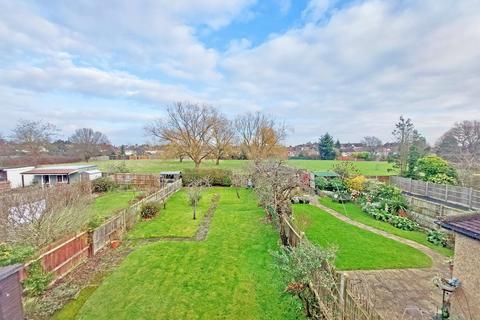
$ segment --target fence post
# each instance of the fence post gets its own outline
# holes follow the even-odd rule
[[[344,274],[345,273],[341,273],[340,281],[339,294],[341,317],[341,319],[344,319],[346,308],[346,302],[345,304],[346,298],[346,292],[347,280]]]
[[[472,203],[473,189],[471,186],[469,189],[469,198],[468,196],[469,201],[468,199],[469,207],[470,209],[474,209],[472,207]]]
[[[449,202],[448,201],[448,183],[445,188],[445,201]]]
[[[412,186],[413,182],[412,178],[410,178],[409,193],[412,193]]]
[[[425,196],[429,197],[428,196],[429,187],[429,183],[427,180],[426,185],[425,192]]]

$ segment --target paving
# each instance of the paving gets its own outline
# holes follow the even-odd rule
[[[423,252],[432,258],[432,267],[428,268],[414,269],[393,269],[365,271],[364,270],[343,272],[353,283],[357,282],[367,287],[377,310],[386,320],[395,319],[430,319],[437,313],[442,301],[442,292],[433,284],[432,279],[435,276],[450,277],[451,273],[447,260],[447,258],[427,247],[415,242],[363,224],[353,220],[319,203],[317,199],[313,199],[313,204],[344,222],[411,246]]]

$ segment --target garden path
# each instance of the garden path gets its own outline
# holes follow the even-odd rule
[[[343,273],[349,278],[351,282],[360,282],[368,287],[371,294],[377,310],[386,320],[393,319],[430,319],[437,313],[442,301],[442,292],[432,282],[432,278],[437,275],[444,277],[450,277],[451,274],[445,257],[429,248],[418,243],[363,224],[353,220],[319,203],[317,197],[311,199],[311,203],[339,219],[347,223],[408,245],[413,247],[427,254],[432,260],[432,266],[429,268],[415,269],[407,269],[369,270],[348,271]]]

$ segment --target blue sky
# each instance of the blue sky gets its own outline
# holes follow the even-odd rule
[[[26,1],[0,0],[0,133],[6,137],[19,119],[49,120],[63,130],[60,137],[67,138],[76,128],[89,127],[105,132],[115,144],[147,142],[142,129],[147,122],[164,116],[166,107],[174,101],[185,100],[213,105],[232,118],[245,111],[260,111],[272,114],[292,128],[287,144],[317,140],[326,130],[342,141],[359,141],[365,135],[376,135],[388,142],[395,122],[401,114],[410,117],[432,143],[457,120],[480,119],[480,2],[475,0],[356,0],[346,1],[324,0],[256,0],[100,1],[91,0],[67,1]]]

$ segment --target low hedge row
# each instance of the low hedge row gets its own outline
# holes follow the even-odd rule
[[[232,184],[232,171],[223,169],[186,169],[182,171],[182,178],[184,186],[188,186],[192,182],[198,179],[204,178],[208,178],[210,180],[210,184],[214,186],[225,186],[230,187]]]

